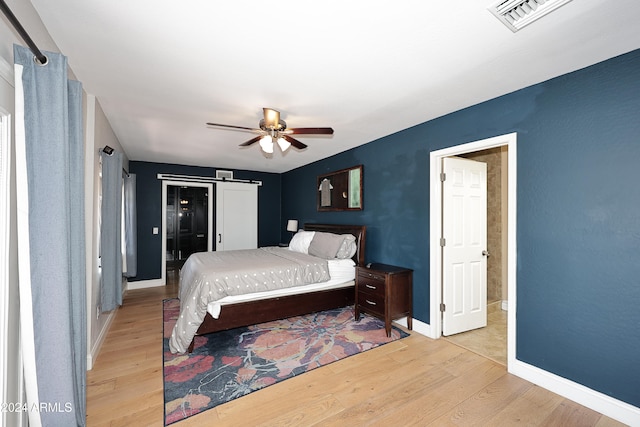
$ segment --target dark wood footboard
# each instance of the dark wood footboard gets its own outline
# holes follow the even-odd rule
[[[246,326],[267,322],[310,313],[348,306],[354,303],[355,292],[353,286],[344,288],[307,293],[241,303],[223,306],[219,318],[215,319],[208,313],[197,331],[195,336]],[[194,342],[193,339],[188,349],[189,354],[193,351]]]

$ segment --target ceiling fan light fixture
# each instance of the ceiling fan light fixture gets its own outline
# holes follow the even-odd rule
[[[263,108],[265,126],[270,129],[279,129],[280,125],[280,115],[279,111],[273,109],[267,108]]]
[[[273,145],[273,140],[271,136],[270,135],[266,135],[260,140],[259,144],[261,148],[265,153],[269,154],[273,153],[274,149]]]
[[[226,128],[257,133],[258,135],[240,144],[239,147],[247,147],[258,142],[263,152],[269,154],[274,153],[274,145],[277,143],[283,153],[292,146],[299,150],[307,149],[307,145],[298,140],[296,136],[317,135],[331,135],[335,132],[329,127],[316,127],[294,128],[288,129],[285,121],[280,119],[280,113],[276,110],[269,108],[263,108],[263,112],[264,118],[260,119],[259,124],[259,128],[231,125],[209,122],[205,123],[210,126]],[[295,135],[295,138],[289,135]]]
[[[277,140],[277,142],[282,152],[285,152],[291,145],[291,143],[283,138],[284,137],[279,137]]]

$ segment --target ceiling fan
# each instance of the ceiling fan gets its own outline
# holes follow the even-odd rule
[[[263,108],[264,118],[259,121],[259,128],[252,128],[240,126],[212,123],[208,122],[206,125],[248,131],[260,134],[259,135],[241,144],[241,147],[251,145],[259,141],[260,146],[265,153],[273,153],[274,143],[277,143],[283,153],[292,145],[296,148],[303,149],[308,146],[290,135],[330,135],[334,132],[332,128],[328,127],[296,128],[287,128],[286,122],[280,119],[280,112],[270,108]]]

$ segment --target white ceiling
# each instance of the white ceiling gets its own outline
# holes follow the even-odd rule
[[[574,0],[514,34],[486,10],[496,0],[418,0],[392,1],[370,0],[307,2],[297,0],[275,1],[149,0],[121,1],[106,0],[31,0],[48,30],[88,92],[96,96],[129,159],[274,172],[287,171],[440,116],[586,66],[640,47],[640,0]],[[309,148],[264,156],[257,143],[245,149],[237,146],[255,135],[244,132],[207,128],[207,121],[257,128],[264,107],[278,108],[289,127],[331,126],[336,131],[332,137],[299,137]]]

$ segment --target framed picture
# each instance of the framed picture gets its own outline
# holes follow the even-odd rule
[[[318,176],[317,183],[317,211],[332,211],[363,210],[363,164],[348,168],[336,171],[326,174]]]

